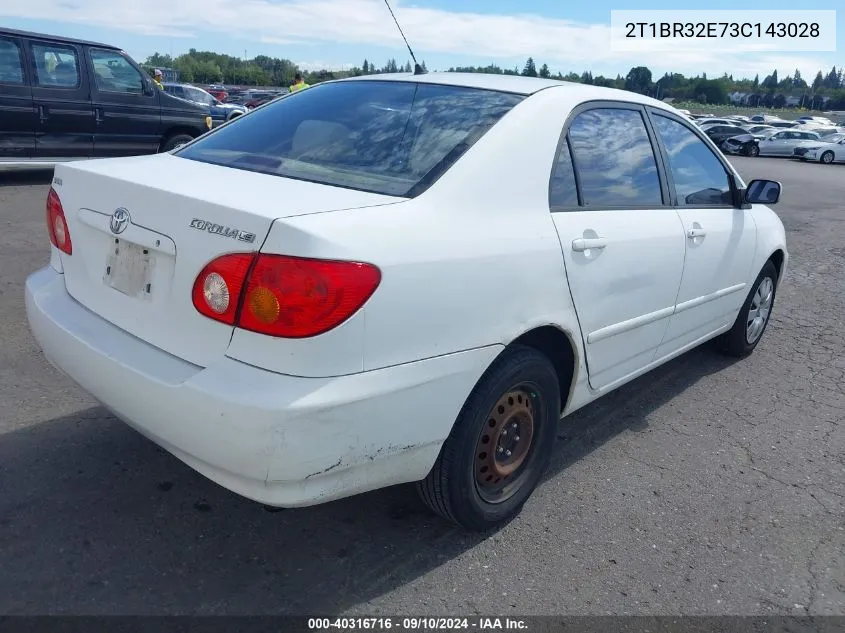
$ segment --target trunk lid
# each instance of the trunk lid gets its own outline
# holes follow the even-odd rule
[[[225,253],[259,251],[274,219],[398,202],[402,199],[212,165],[165,154],[148,156],[57,164],[53,185],[62,203],[74,252],[61,257],[67,291],[75,300],[121,329],[184,360],[203,367],[224,355],[234,328],[201,315],[193,306],[191,293],[195,279],[208,262]]]

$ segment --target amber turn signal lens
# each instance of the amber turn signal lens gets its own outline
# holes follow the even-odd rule
[[[249,293],[247,300],[247,305],[252,316],[257,320],[265,324],[270,324],[275,322],[278,318],[280,314],[280,304],[275,294],[269,289],[265,287],[259,286],[252,289]]]

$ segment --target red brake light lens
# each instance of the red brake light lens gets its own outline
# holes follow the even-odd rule
[[[192,298],[195,308],[202,314],[210,318],[234,326],[242,290],[251,266],[255,258],[255,254],[247,253],[234,253],[225,255],[208,263],[195,280],[192,291]]]
[[[62,205],[58,195],[55,190],[51,187],[47,197],[46,208],[46,221],[51,243],[60,250],[68,255],[72,255],[72,244]]]
[[[199,311],[210,318],[254,332],[281,338],[306,338],[324,333],[340,325],[357,312],[375,291],[381,280],[380,270],[373,265],[359,262],[324,260],[265,254],[231,254],[213,261],[201,272],[194,284],[193,301]]]
[[[379,269],[372,265],[358,262],[322,260],[275,255],[260,255],[250,276],[244,297],[244,304],[238,323],[241,328],[274,336],[289,338],[304,338],[321,334],[338,326],[354,314],[369,298],[380,283],[381,277]]]

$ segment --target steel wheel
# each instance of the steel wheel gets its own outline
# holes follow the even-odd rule
[[[534,437],[535,417],[533,402],[535,398],[534,391],[524,385],[503,395],[490,412],[486,425],[482,428],[476,447],[476,458],[475,477],[476,489],[480,497],[489,503],[500,503],[509,498],[521,483],[522,467],[529,455]]]
[[[769,317],[771,309],[774,292],[774,285],[771,277],[765,277],[759,285],[753,297],[747,314],[746,325],[746,341],[750,344],[755,343],[762,333]]]

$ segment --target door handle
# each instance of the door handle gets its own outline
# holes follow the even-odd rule
[[[39,114],[40,122],[42,123],[46,123],[48,119],[48,113],[46,107],[40,104],[39,109]]]
[[[591,249],[604,249],[607,245],[609,241],[605,238],[600,237],[596,238],[580,238],[572,240],[572,250],[579,252]]]
[[[94,109],[95,119],[96,124],[100,124],[104,122],[103,113],[102,108],[98,107]]]
[[[694,228],[696,229],[691,229],[687,231],[687,238],[693,239],[706,236],[706,231],[700,228]]]

